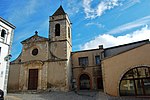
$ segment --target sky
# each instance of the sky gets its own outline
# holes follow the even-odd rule
[[[99,45],[103,45],[105,49],[106,48],[110,47],[129,43],[143,40],[150,39],[150,0],[0,0],[0,16],[11,23],[17,27],[14,32],[14,36],[11,53],[12,55],[12,60],[16,59],[21,52],[22,48],[22,44],[20,42],[34,35],[37,30],[39,35],[48,38],[49,26],[49,17],[58,9],[61,4],[65,11],[68,15],[72,23],[72,42],[73,48],[72,46],[73,51],[77,51],[91,49],[96,49]]]

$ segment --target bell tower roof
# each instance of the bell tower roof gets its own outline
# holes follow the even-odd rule
[[[52,16],[65,15],[66,14],[63,8],[62,7],[61,5]]]

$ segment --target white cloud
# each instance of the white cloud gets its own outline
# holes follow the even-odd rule
[[[84,11],[86,15],[86,18],[95,18],[102,15],[106,10],[109,10],[115,7],[120,5],[119,2],[119,0],[104,0],[100,2],[97,6],[98,7],[92,8],[91,9],[91,5],[92,1],[95,2],[92,0],[83,0],[83,5]]]
[[[150,29],[147,24],[146,26],[142,28],[139,30],[132,32],[134,33],[124,35],[122,36],[118,36],[116,37],[110,34],[106,34],[100,35],[93,40],[90,41],[86,43],[82,46],[81,47],[80,49],[84,50],[89,49],[98,48],[99,45],[104,45],[105,48],[114,46],[119,45],[120,45],[133,42],[142,40],[146,39],[150,39]]]
[[[75,15],[77,13],[78,13],[82,6],[82,3],[81,2],[83,1],[79,0],[67,0],[67,5],[66,3],[67,10],[66,8],[67,11],[66,12],[70,15],[68,16]],[[78,5],[78,6],[77,7],[77,5]]]
[[[105,26],[97,22],[95,23],[96,22],[91,22],[84,25],[89,26],[90,26],[94,25],[100,28],[103,28]]]
[[[108,32],[103,34],[104,35],[100,35],[93,40],[90,41],[81,46],[81,49],[86,49],[97,48],[99,44],[100,45],[104,45],[104,47],[109,47],[111,46],[123,44],[131,42],[140,40],[145,39],[150,39],[150,29],[148,27],[150,24],[150,16],[145,16],[147,17],[144,17],[135,21],[125,24],[109,31]],[[146,26],[140,30],[138,30],[130,34],[127,34],[123,36],[119,36],[115,37],[112,35],[110,34],[115,34],[120,33],[125,31],[130,30],[134,28],[140,27],[141,26]],[[89,24],[86,25],[90,25],[90,22]],[[93,23],[91,23],[91,24],[95,24]],[[125,40],[127,41],[124,41]]]
[[[121,9],[119,10],[123,10],[122,11],[127,9],[133,6],[138,3],[140,3],[140,0],[127,0],[129,1],[125,2],[125,4],[123,4]]]
[[[146,25],[146,24],[150,24],[150,16],[147,16],[142,18],[129,23],[125,24],[114,29],[109,31],[109,32],[106,33],[108,34],[114,34],[122,32],[135,28]]]

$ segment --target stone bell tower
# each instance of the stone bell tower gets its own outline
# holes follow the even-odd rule
[[[68,53],[72,51],[72,47],[71,34],[71,23],[68,16],[63,9],[61,5],[51,17],[50,15],[50,23],[49,27],[50,25],[49,30],[50,30],[49,34],[49,38],[51,42],[55,42],[53,46],[55,50],[57,47],[57,51],[59,48],[61,51],[60,53],[60,51],[57,53],[55,53],[56,56],[64,59],[68,59]],[[66,48],[62,48],[62,45],[66,46],[64,47]]]
[[[49,58],[53,64],[51,62],[49,65],[50,68],[55,67],[54,70],[56,69],[55,73],[53,73],[58,75],[54,75],[56,79],[54,79],[58,82],[53,84],[55,85],[56,83],[58,87],[61,87],[58,89],[65,90],[69,90],[71,86],[71,56],[72,48],[71,31],[71,23],[68,16],[63,9],[61,5],[51,17],[50,15],[49,28]]]

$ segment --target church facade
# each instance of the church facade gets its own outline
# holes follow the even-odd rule
[[[11,90],[15,91],[40,90],[47,90],[45,89],[50,88],[53,90],[57,90],[66,91],[70,90],[71,84],[70,85],[71,75],[71,60],[70,58],[72,49],[71,36],[71,24],[67,15],[64,11],[62,7],[60,5],[60,8],[51,16],[50,17],[50,25],[49,29],[50,31],[49,38],[47,38],[39,36],[37,32],[35,32],[35,35],[21,42],[23,46],[21,55],[14,61],[12,62],[11,63],[9,78],[9,83],[8,88]]]
[[[98,49],[85,50],[81,51],[72,52],[71,23],[67,15],[61,5],[51,17],[50,15],[49,28],[49,34],[48,38],[42,37],[38,35],[38,32],[35,32],[35,35],[21,42],[23,46],[22,51],[18,58],[11,62],[9,74],[8,89],[10,91],[28,91],[32,90],[39,91],[49,90],[56,91],[84,90],[101,90],[110,95],[116,96],[125,95],[150,95],[150,62],[150,55],[146,53],[148,53],[150,49],[149,46],[149,40],[145,40],[127,44],[113,47],[109,48],[104,48],[101,44]],[[141,76],[137,76],[137,73],[132,73],[132,75],[130,71],[134,71],[139,69],[139,74],[142,73]],[[135,75],[137,77],[129,77]]]

